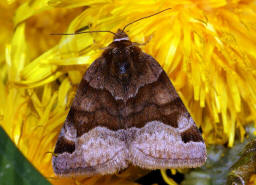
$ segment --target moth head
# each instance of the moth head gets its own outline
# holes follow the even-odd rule
[[[114,39],[114,43],[116,41],[129,40],[129,39],[128,35],[123,31],[124,30],[118,29],[117,33],[115,33]]]

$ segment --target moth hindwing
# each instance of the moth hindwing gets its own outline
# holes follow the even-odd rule
[[[148,169],[169,168],[188,168],[202,166],[206,160],[206,148],[200,133],[191,117],[174,88],[168,77],[156,60],[148,54],[142,52],[140,48],[130,41],[127,34],[123,30],[119,30],[115,35],[114,40],[105,50],[100,58],[94,61],[88,69],[83,77],[78,89],[69,113],[60,134],[56,145],[52,162],[55,173],[59,175],[66,175],[81,174],[85,175],[106,174],[111,174],[126,168],[131,164],[139,167]]]

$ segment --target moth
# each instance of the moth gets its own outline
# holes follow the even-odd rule
[[[78,88],[74,100],[59,136],[56,144],[52,161],[54,172],[58,175],[102,175],[115,173],[132,165],[147,169],[174,168],[192,168],[202,166],[206,160],[206,147],[201,135],[192,118],[179,97],[168,77],[157,61],[151,56],[145,53],[139,48],[137,43],[132,42],[124,30],[127,26],[122,29],[120,29],[115,33],[113,41],[104,51],[102,55],[92,63],[85,73]]]

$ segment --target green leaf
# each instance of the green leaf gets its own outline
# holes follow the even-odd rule
[[[50,185],[50,184],[29,162],[16,147],[2,128],[0,126],[0,184],[3,185]]]

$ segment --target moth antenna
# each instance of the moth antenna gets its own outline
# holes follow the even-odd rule
[[[144,19],[154,16],[168,10],[172,9],[173,8],[169,8],[165,9],[154,14],[140,18],[130,23],[129,23],[125,26],[124,27],[122,30],[123,31],[129,26],[132,24],[141,20]]]
[[[110,33],[114,35],[117,35],[113,32],[109,31],[92,31],[78,32],[79,30],[74,33],[53,33],[49,35],[74,35],[86,33],[101,32],[106,32]]]

